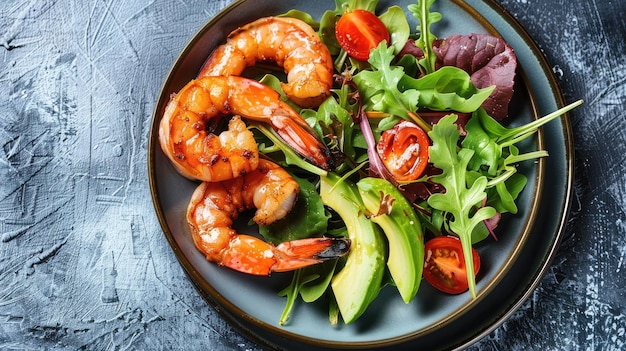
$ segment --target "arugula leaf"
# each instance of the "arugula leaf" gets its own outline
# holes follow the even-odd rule
[[[432,141],[432,145],[429,149],[429,157],[434,166],[442,170],[441,174],[434,176],[430,179],[446,188],[444,192],[431,195],[427,201],[432,208],[443,211],[450,231],[458,236],[462,244],[470,293],[472,297],[476,297],[476,291],[472,253],[472,232],[479,223],[494,216],[497,212],[491,207],[483,207],[476,209],[486,197],[487,178],[483,176],[476,178],[472,184],[467,184],[467,166],[474,152],[470,149],[464,148],[458,149],[460,134],[456,123],[457,115],[451,114],[443,118],[433,127],[432,131],[428,133]]]
[[[438,12],[431,12],[430,9],[435,0],[418,0],[416,4],[412,4],[408,6],[409,11],[411,11],[414,17],[418,20],[420,36],[416,41],[416,45],[422,49],[425,58],[419,61],[425,70],[427,74],[436,71],[435,64],[437,58],[432,48],[433,41],[437,38],[432,33],[430,29],[431,25],[441,20],[443,16]]]
[[[372,50],[368,61],[372,67],[371,71],[365,70],[358,73],[352,78],[357,85],[364,103],[364,109],[370,111],[380,111],[410,119],[408,111],[417,111],[417,102],[419,98],[419,92],[413,89],[402,92],[398,89],[398,85],[405,75],[402,67],[392,65],[391,63],[394,57],[394,47],[387,47],[385,42],[381,42],[378,47]]]

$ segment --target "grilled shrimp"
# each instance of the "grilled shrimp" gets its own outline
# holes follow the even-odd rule
[[[318,106],[329,96],[333,81],[333,61],[327,48],[320,40],[316,32],[306,23],[298,19],[279,17],[265,17],[250,23],[233,31],[228,37],[226,43],[218,47],[207,60],[198,77],[209,76],[240,75],[246,67],[252,66],[261,61],[273,61],[283,68],[287,76],[287,83],[282,83],[283,90],[290,99],[299,105],[305,107],[313,107]]]
[[[218,136],[210,132],[211,121],[224,115],[233,114],[252,120],[270,123],[279,136],[298,153],[305,158],[323,169],[330,169],[330,152],[300,115],[281,99],[276,91],[254,80],[235,76],[210,76],[193,80],[172,97],[165,109],[159,130],[159,141],[163,151],[181,173],[187,177],[205,181],[220,181],[237,177],[255,169],[258,162],[258,148],[252,134],[240,119],[234,118],[229,124],[229,129]]]
[[[257,169],[240,177],[220,182],[202,182],[193,193],[187,212],[187,219],[195,245],[204,254],[208,260],[241,272],[257,275],[268,275],[272,272],[277,272],[293,270],[345,255],[349,251],[350,240],[341,238],[309,238],[282,243],[276,246],[249,235],[240,234],[230,227],[240,212],[253,208],[257,209],[253,218],[259,225],[266,225],[284,217],[291,209],[296,200],[299,189],[297,182],[282,168],[276,164],[261,158]]]

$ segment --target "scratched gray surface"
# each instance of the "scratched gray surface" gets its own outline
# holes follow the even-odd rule
[[[159,227],[150,201],[146,164],[147,142],[151,114],[162,80],[185,43],[213,15],[231,1],[203,1],[47,0],[43,1],[2,0],[0,11],[0,350],[63,349],[114,350],[204,349],[209,350],[256,350],[259,346],[244,338],[217,315],[196,292],[178,264]],[[626,5],[623,1],[561,0],[505,0],[501,3],[512,12],[534,37],[551,64],[567,101],[583,98],[587,103],[570,115],[575,135],[576,167],[575,196],[565,239],[541,285],[510,319],[470,348],[474,350],[619,350],[626,349],[626,262],[626,112],[626,53],[624,37],[626,30]]]

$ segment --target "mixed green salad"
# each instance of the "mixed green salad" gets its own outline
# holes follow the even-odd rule
[[[333,152],[336,167],[331,171],[322,170],[301,159],[266,126],[252,122],[261,152],[286,167],[300,183],[301,191],[295,208],[285,219],[259,230],[265,239],[274,243],[314,236],[344,236],[351,239],[351,249],[347,257],[296,271],[290,284],[279,294],[287,298],[280,324],[286,323],[294,304],[300,299],[305,302],[328,301],[330,323],[351,323],[360,317],[385,286],[393,286],[406,304],[415,298],[423,278],[442,291],[455,294],[467,292],[473,297],[477,295],[475,278],[480,266],[480,257],[472,245],[489,238],[498,241],[493,230],[504,213],[517,213],[516,199],[527,183],[526,176],[517,172],[517,163],[548,156],[544,150],[522,153],[516,144],[534,135],[540,127],[581,103],[577,102],[526,125],[510,128],[500,123],[508,114],[516,68],[515,52],[500,38],[484,34],[460,35],[441,39],[431,32],[431,25],[442,19],[442,15],[431,8],[435,0],[420,0],[404,9],[397,6],[379,10],[377,0],[335,0],[336,8],[327,10],[319,20],[297,9],[283,15],[303,19],[317,31],[335,59],[336,84],[332,96],[316,109],[297,109]],[[281,92],[279,72],[258,77],[260,81]],[[419,26],[410,28],[407,13],[415,17]]]

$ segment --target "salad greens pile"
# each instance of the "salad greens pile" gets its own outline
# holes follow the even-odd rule
[[[285,324],[299,296],[305,302],[328,301],[330,323],[351,323],[361,316],[385,285],[395,286],[404,302],[408,303],[416,296],[422,277],[424,262],[424,242],[426,236],[452,235],[458,237],[462,244],[469,290],[472,297],[477,296],[471,246],[493,235],[493,222],[505,213],[517,213],[516,199],[526,184],[526,177],[516,171],[518,162],[548,156],[543,150],[524,153],[516,146],[520,141],[534,135],[540,127],[578,105],[580,101],[521,127],[507,128],[489,115],[481,105],[498,87],[492,86],[477,89],[468,72],[453,66],[440,66],[433,48],[436,37],[431,31],[431,25],[441,20],[442,14],[430,10],[435,0],[420,0],[406,9],[420,22],[413,34],[403,9],[394,5],[378,16],[390,32],[390,44],[384,41],[371,50],[368,62],[352,59],[339,45],[335,36],[335,25],[345,12],[357,9],[375,12],[379,0],[335,0],[337,8],[326,11],[318,22],[309,14],[294,9],[283,15],[303,19],[316,29],[334,57],[338,83],[331,97],[316,109],[299,109],[300,113],[328,145],[338,162],[333,171],[325,171],[304,161],[268,128],[261,124],[252,122],[261,152],[280,163],[296,176],[302,189],[295,209],[278,223],[259,229],[266,240],[274,243],[312,236],[348,236],[353,244],[347,257],[296,271],[290,285],[280,292],[288,301],[279,324]],[[429,171],[413,181],[397,181],[389,171],[376,151],[382,132],[388,130],[402,120],[411,121],[427,132],[431,144],[428,150]],[[268,73],[259,80],[282,93],[278,77]],[[423,111],[436,111],[441,117],[433,123],[421,117]],[[414,45],[422,55],[403,54],[408,45]],[[465,123],[460,122],[463,115],[468,116]]]

